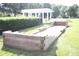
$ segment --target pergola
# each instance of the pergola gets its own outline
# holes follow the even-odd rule
[[[52,9],[46,8],[41,8],[39,9],[25,9],[21,11],[24,16],[34,16],[41,17],[43,19],[51,19],[52,17],[52,11],[53,13]]]

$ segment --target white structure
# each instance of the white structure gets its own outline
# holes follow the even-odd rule
[[[51,9],[47,8],[42,8],[38,9],[25,9],[21,11],[24,16],[32,16],[41,17],[43,19],[47,19],[47,20],[52,18],[52,13],[53,11]],[[44,20],[43,21],[44,23]]]

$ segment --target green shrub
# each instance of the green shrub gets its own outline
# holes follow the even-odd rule
[[[2,18],[1,16],[0,21],[0,29],[7,30],[14,30],[12,31],[22,29],[34,26],[39,25],[42,23],[42,19],[40,18],[32,17],[28,18],[30,17],[6,17]]]

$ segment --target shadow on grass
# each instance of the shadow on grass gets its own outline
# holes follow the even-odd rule
[[[8,47],[3,47],[2,50],[13,54],[19,56],[56,56],[56,48],[57,50],[56,45],[57,40],[56,39],[53,43],[53,45],[52,43],[50,47],[49,47],[48,51],[28,51],[20,50]]]

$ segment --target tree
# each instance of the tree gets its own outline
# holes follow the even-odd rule
[[[77,12],[77,16],[79,19],[79,6]]]
[[[78,5],[74,4],[72,7],[71,5],[68,11],[68,15],[71,17],[77,17]]]
[[[51,4],[47,3],[43,3],[42,7],[45,8],[51,8]]]
[[[11,12],[10,8],[9,8],[5,6],[4,5],[2,2],[0,5],[0,16],[9,16],[10,11]],[[5,5],[6,5],[7,4],[5,4]]]
[[[14,4],[16,3],[1,3],[3,4],[3,8],[8,9],[6,10],[11,12],[9,13],[14,13],[16,16],[16,11],[17,13],[18,9],[15,9],[18,7]],[[5,10],[5,12],[6,12],[6,11]]]
[[[60,12],[59,7],[55,5],[55,6],[52,7],[53,12],[53,16],[51,17],[55,18],[59,16]]]
[[[66,6],[62,6],[60,10],[60,14],[62,18],[68,18],[68,7]]]

